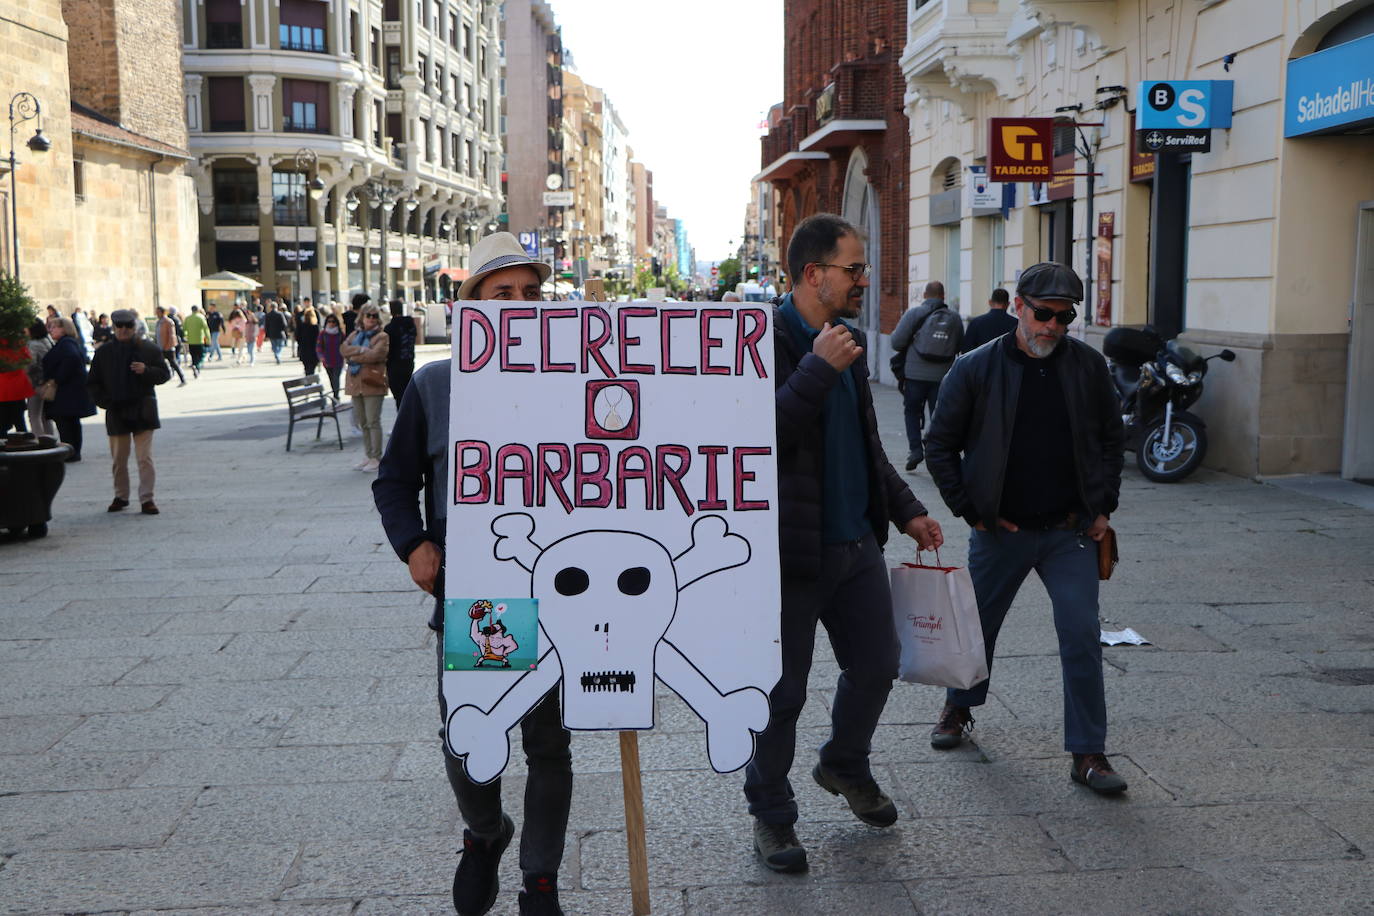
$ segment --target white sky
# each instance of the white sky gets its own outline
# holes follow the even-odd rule
[[[760,125],[772,105],[782,101],[782,0],[699,0],[687,6],[644,0],[549,0],[581,78],[605,91],[627,129],[634,156],[653,172],[655,203],[666,206],[670,217],[683,219],[699,262],[725,259],[735,252],[726,243],[741,241],[750,178],[760,170]]]

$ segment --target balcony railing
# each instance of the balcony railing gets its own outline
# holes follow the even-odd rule
[[[212,22],[207,25],[206,49],[243,49],[243,29],[241,23],[216,23]]]
[[[299,51],[315,53],[328,53],[323,29],[282,24],[279,28],[279,44],[281,50]]]
[[[246,123],[244,119],[228,120],[219,120],[211,119],[209,126],[209,132],[242,132],[246,130]]]
[[[328,134],[330,129],[325,125],[321,125],[315,120],[297,122],[289,118],[284,118],[282,124],[282,132],[303,133]]]

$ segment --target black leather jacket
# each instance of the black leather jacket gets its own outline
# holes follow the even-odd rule
[[[927,466],[948,507],[971,525],[981,522],[990,530],[995,530],[1020,388],[1022,367],[1006,353],[1004,338],[998,338],[959,358],[944,379],[925,445]],[[1093,347],[1067,336],[1060,341],[1059,370],[1072,428],[1079,499],[1090,519],[1100,515],[1110,516],[1118,506],[1124,442],[1122,419],[1105,359]]]

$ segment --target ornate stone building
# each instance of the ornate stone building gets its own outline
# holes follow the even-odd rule
[[[501,210],[500,79],[499,11],[493,0],[184,0],[185,101],[201,220],[201,252],[206,273],[223,268],[256,277],[267,295],[346,299],[351,292],[433,299],[449,294],[466,274],[467,251]]]
[[[41,108],[39,117],[21,124],[15,133],[17,168],[15,175],[17,240],[7,218],[0,242],[4,270],[14,269],[16,241],[20,276],[40,303],[53,304],[66,313],[79,306],[96,314],[127,306],[149,314],[157,304],[186,308],[198,301],[194,208],[182,107],[176,0],[34,0],[24,4],[8,4],[0,13],[0,53],[6,61],[23,63],[0,71],[0,103],[30,92]],[[24,145],[37,125],[51,141],[51,150],[38,155]],[[11,176],[0,173],[0,205],[9,217]]]

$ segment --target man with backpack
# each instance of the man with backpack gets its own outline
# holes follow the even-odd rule
[[[902,382],[909,453],[905,466],[906,471],[915,471],[924,457],[922,437],[927,411],[933,414],[941,382],[960,352],[964,331],[963,318],[946,304],[943,283],[931,280],[925,287],[923,301],[903,315],[890,338],[893,349],[892,369]]]

